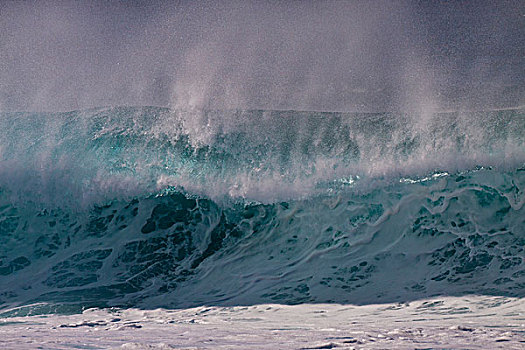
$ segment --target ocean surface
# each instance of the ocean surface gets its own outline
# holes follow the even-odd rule
[[[0,305],[2,317],[41,314],[72,314],[92,307],[159,308],[177,309],[204,306],[231,306],[277,303],[281,304],[328,303],[364,305],[401,302],[443,296],[483,295],[525,298],[525,112],[524,108],[478,112],[356,114],[295,111],[239,110],[175,110],[153,107],[122,107],[93,109],[63,113],[3,113],[0,117]]]

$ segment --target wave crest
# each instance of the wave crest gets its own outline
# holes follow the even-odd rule
[[[268,203],[283,200],[303,198],[332,191],[335,183],[368,186],[372,183],[397,181],[405,177],[422,178],[437,171],[453,173],[481,167],[495,167],[502,170],[513,170],[525,164],[525,115],[523,109],[482,112],[443,113],[426,116],[387,113],[367,114],[248,110],[244,111],[184,111],[150,107],[123,107],[62,113],[33,114],[29,113],[4,113],[0,119],[0,186],[25,199],[62,204],[69,198],[76,206],[80,201],[88,205],[115,199],[147,195],[171,186],[213,199],[229,198],[253,200]]]

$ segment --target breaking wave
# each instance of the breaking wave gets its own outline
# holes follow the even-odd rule
[[[0,309],[44,302],[54,308],[99,306],[184,307],[207,304],[230,305],[261,303],[379,303],[442,295],[482,294],[525,297],[525,112],[522,108],[496,111],[411,114],[393,113],[371,114],[251,110],[217,111],[175,110],[153,107],[119,107],[60,113],[4,113],[0,115]]]

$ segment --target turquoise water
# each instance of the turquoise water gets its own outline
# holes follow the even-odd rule
[[[521,109],[482,112],[353,114],[298,111],[183,111],[152,107],[119,107],[60,113],[3,113],[0,117],[0,309],[40,303],[43,312],[74,312],[90,306],[185,307],[200,305],[249,305],[259,303],[347,303],[360,304],[404,301],[432,296],[478,294],[525,297],[525,111]]]

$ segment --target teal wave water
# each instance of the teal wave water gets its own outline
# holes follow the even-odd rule
[[[363,114],[296,111],[183,111],[152,107],[119,107],[60,113],[4,113],[0,115],[0,309],[38,304],[49,313],[95,306],[169,307],[174,308],[202,305],[248,305],[262,303],[346,303],[361,304],[402,301],[436,296],[474,294],[525,297],[525,109],[491,111],[414,114]]]

